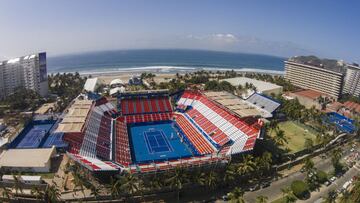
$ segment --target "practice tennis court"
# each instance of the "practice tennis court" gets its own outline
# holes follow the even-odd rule
[[[17,145],[16,148],[38,148],[45,137],[49,131],[53,124],[43,124],[41,125],[36,125],[32,126],[29,130],[20,141]]]

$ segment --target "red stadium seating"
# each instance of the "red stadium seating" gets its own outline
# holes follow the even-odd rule
[[[158,97],[154,98],[145,98],[127,99],[123,99],[121,100],[121,104],[122,114],[125,115],[141,114],[148,113],[157,113],[172,112],[172,108],[168,97]]]
[[[119,117],[116,121],[116,132],[115,141],[116,145],[115,154],[115,160],[116,162],[125,166],[128,166],[131,162],[131,156],[130,151],[129,140],[127,131],[127,127],[123,117]]]
[[[176,118],[176,120],[178,124],[182,130],[200,153],[201,154],[209,154],[214,152],[215,150],[213,149],[211,145],[196,129],[183,115],[179,114],[174,114]]]
[[[134,115],[130,115],[124,116],[125,118],[127,123],[136,123],[149,122],[162,121],[171,120],[172,116],[172,113],[155,113],[153,114],[143,114],[137,115],[139,114]]]
[[[101,120],[98,136],[97,138],[96,151],[98,157],[108,160],[110,159],[110,148],[111,124],[111,116],[106,113],[105,113]]]
[[[180,105],[186,103],[185,105],[191,105],[195,108],[186,112],[196,123],[200,127],[217,143],[221,146],[227,143],[230,139],[237,140],[242,137],[246,135],[247,140],[244,146],[243,145],[243,150],[249,150],[254,146],[256,138],[261,128],[261,126],[254,121],[258,121],[255,119],[249,119],[245,120],[234,115],[223,108],[209,99],[204,95],[199,92],[195,92],[185,91],[182,96],[183,100],[177,105]],[[239,131],[230,130],[235,128],[231,127],[232,126],[236,127]],[[205,117],[204,115],[208,115],[209,113],[209,118]],[[196,102],[190,100],[198,100],[196,104]],[[218,120],[221,116],[223,120]],[[211,109],[211,111],[206,109]]]
[[[229,141],[229,139],[224,132],[223,132],[217,127],[213,124],[205,117],[195,109],[192,109],[187,112],[187,113],[206,133],[211,136],[213,140],[221,146],[225,144]]]

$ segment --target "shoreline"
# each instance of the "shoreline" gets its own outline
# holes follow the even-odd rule
[[[86,71],[79,71],[79,74],[83,76],[92,76],[96,77],[103,76],[112,76],[115,74],[129,74],[138,75],[144,72],[150,72],[156,74],[174,74],[178,73],[183,74],[191,72],[200,71],[210,71],[214,72],[221,71],[221,72],[230,71],[234,70],[235,72],[248,73],[260,73],[274,75],[284,75],[284,71],[275,70],[271,70],[252,68],[242,68],[238,69],[226,68],[211,68],[205,67],[201,68],[197,67],[188,67],[166,66],[148,66],[146,67],[123,68],[114,69],[110,69],[101,71],[92,70]],[[66,73],[75,73],[76,71],[63,72],[57,71],[59,72],[53,71],[55,72],[49,72],[49,74]]]

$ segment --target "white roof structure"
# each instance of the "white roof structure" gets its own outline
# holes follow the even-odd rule
[[[115,85],[124,85],[124,82],[120,79],[115,79],[110,82],[110,86]]]
[[[220,80],[222,81],[226,81],[230,83],[234,86],[238,86],[241,85],[244,87],[246,83],[251,84],[253,84],[256,88],[257,92],[261,93],[267,91],[275,89],[282,88],[281,86],[271,83],[258,80],[250,78],[244,77],[235,77],[237,78],[232,78]]]
[[[84,87],[84,91],[85,90],[89,92],[94,92],[96,88],[98,80],[98,78],[88,78],[85,83]]]
[[[0,156],[0,167],[45,167],[51,157],[55,156],[56,150],[54,146],[53,148],[49,148],[29,149],[11,149],[3,151],[3,152]]]
[[[17,176],[20,180],[25,181],[33,181],[31,182],[35,181],[39,182],[43,179],[42,178],[41,176],[34,176],[24,175],[20,175],[22,176]],[[14,179],[14,175],[3,175],[2,177],[2,181],[3,180],[13,181]]]
[[[13,59],[8,60],[7,64],[8,63],[9,64],[16,63],[20,61],[20,58],[17,58]]]
[[[110,95],[114,95],[115,94],[125,92],[125,87],[116,87],[111,89],[110,90]]]

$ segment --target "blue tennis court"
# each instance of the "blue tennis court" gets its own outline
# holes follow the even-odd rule
[[[152,153],[164,152],[168,152],[173,151],[168,141],[166,136],[164,135],[163,131],[157,130],[151,128],[147,131],[144,132],[144,138],[146,142],[148,149],[149,153],[154,154]]]
[[[192,156],[192,154],[187,147],[185,143],[183,143],[178,135],[178,132],[174,129],[172,120],[168,122],[155,124],[151,123],[152,124],[133,125],[129,126],[130,137],[132,152],[133,159],[137,163],[141,163],[158,161],[174,159],[188,157]]]
[[[60,132],[54,132],[49,135],[42,146],[42,148],[52,148],[50,147],[55,146],[57,148],[64,148],[68,146],[68,145],[63,139],[63,137],[64,133]]]
[[[45,137],[51,128],[53,124],[43,124],[41,125],[36,125],[32,126],[29,130],[20,141],[17,145],[16,148],[38,148]]]
[[[332,113],[328,113],[324,120],[324,121],[328,123],[332,123],[336,125],[337,129],[342,132],[351,133],[353,133],[356,129],[356,127],[354,123],[354,120],[348,118],[342,115],[335,112],[330,112]]]

